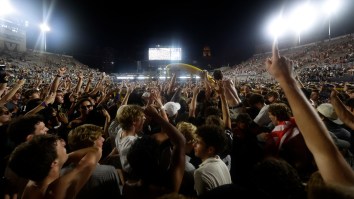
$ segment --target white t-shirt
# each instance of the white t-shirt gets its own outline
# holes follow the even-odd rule
[[[127,155],[129,151],[131,146],[138,137],[137,135],[133,136],[127,136],[122,138],[121,133],[122,135],[123,130],[121,129],[120,129],[117,134],[115,141],[116,147],[118,149],[122,168],[125,172],[130,173],[131,171],[131,169],[127,159]]]
[[[231,178],[231,176],[228,168],[225,163],[221,160],[219,156],[209,158],[202,162],[199,166],[200,167],[196,169],[194,173],[194,180],[195,184],[194,187],[197,193],[197,195],[200,195],[217,187],[223,185],[232,183]]]

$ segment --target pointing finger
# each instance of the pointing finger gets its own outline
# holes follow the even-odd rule
[[[274,60],[278,60],[280,57],[278,47],[278,42],[276,38],[275,38],[273,43],[272,50],[272,55],[273,53],[272,58]]]

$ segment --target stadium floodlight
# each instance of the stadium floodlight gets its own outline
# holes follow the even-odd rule
[[[14,9],[9,0],[0,0],[0,17],[5,16],[9,14],[14,12]]]
[[[283,34],[286,29],[286,24],[284,19],[280,16],[271,21],[268,26],[268,32],[272,37],[272,38],[276,39]]]
[[[336,12],[339,9],[341,2],[340,0],[328,0],[323,4],[323,8],[326,13],[327,13],[328,17],[328,38],[331,39],[331,17],[332,13]]]
[[[50,27],[45,23],[42,23],[40,26],[41,31],[42,35],[42,41],[44,45],[44,50],[46,53],[46,33],[50,31]]]
[[[295,31],[298,35],[298,44],[300,44],[301,43],[300,36],[303,31],[307,29],[312,26],[316,18],[316,11],[313,6],[309,3],[308,2],[300,5],[294,9],[290,16],[290,23],[288,24],[293,24],[292,29],[296,30]]]

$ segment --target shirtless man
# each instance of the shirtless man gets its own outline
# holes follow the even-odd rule
[[[18,175],[29,180],[22,196],[23,199],[36,199],[49,198],[53,199],[70,198],[75,198],[78,192],[90,177],[98,162],[102,155],[102,149],[98,147],[91,147],[78,150],[68,154],[66,153],[65,142],[57,136],[47,134],[35,136],[30,140],[19,145],[11,154],[9,162],[9,167]],[[77,166],[71,171],[61,176],[60,175],[60,171],[63,165],[71,162],[75,162]]]

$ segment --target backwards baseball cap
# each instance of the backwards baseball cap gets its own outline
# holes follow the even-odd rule
[[[177,114],[178,110],[182,107],[181,106],[179,103],[173,102],[168,102],[162,107],[164,108],[166,113],[169,116],[167,117],[171,117]]]
[[[333,122],[337,124],[342,125],[343,123],[338,117],[335,111],[334,110],[333,105],[329,103],[322,103],[317,107],[317,111],[323,115],[325,117]]]

